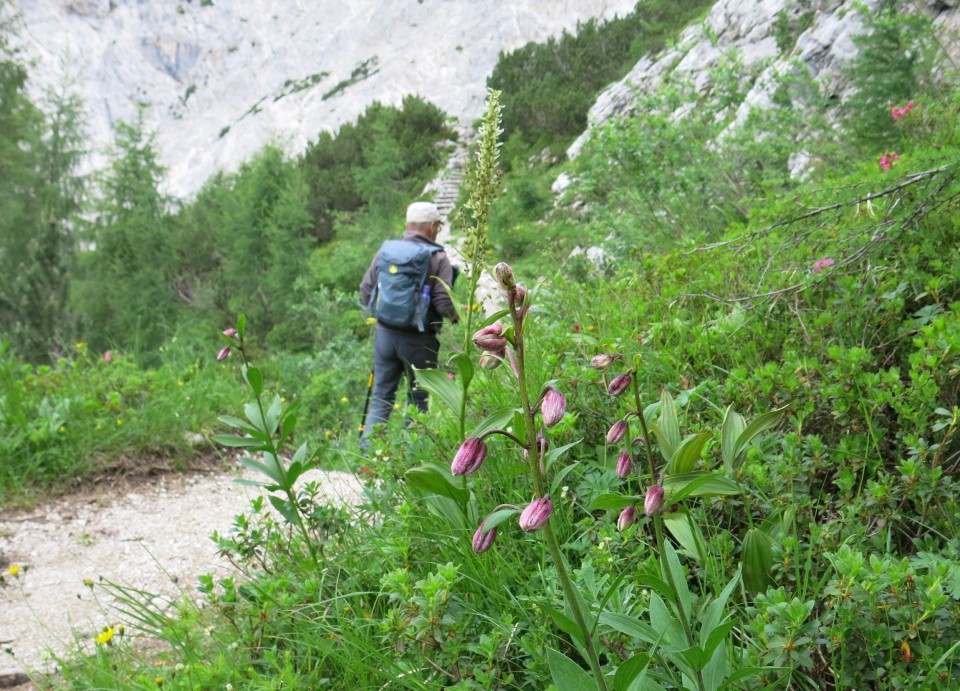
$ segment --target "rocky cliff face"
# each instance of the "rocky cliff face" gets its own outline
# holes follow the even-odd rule
[[[568,30],[591,17],[608,18],[633,10],[633,0],[294,0],[10,0],[0,10],[0,16],[19,15],[19,46],[33,63],[30,86],[34,93],[68,82],[86,99],[91,147],[102,154],[92,156],[91,166],[99,165],[118,120],[133,121],[142,105],[147,128],[156,131],[161,162],[168,168],[168,192],[188,196],[218,169],[232,170],[268,142],[278,142],[292,152],[299,151],[322,130],[332,130],[358,116],[373,101],[397,105],[405,95],[415,94],[431,101],[466,124],[481,114],[486,82],[500,52]]]
[[[860,13],[855,10],[855,4],[863,4],[870,8],[877,6],[874,0],[718,0],[702,23],[694,25],[684,31],[675,46],[656,56],[649,56],[640,61],[623,80],[612,85],[599,96],[589,115],[591,129],[614,117],[631,113],[638,94],[655,90],[667,75],[688,79],[700,90],[708,87],[708,70],[729,54],[735,53],[747,68],[764,66],[760,76],[753,84],[741,108],[741,116],[751,107],[770,104],[766,89],[771,82],[767,76],[803,65],[828,94],[842,100],[851,86],[841,80],[840,71],[856,53],[853,36],[863,31]],[[930,15],[940,27],[944,45],[954,62],[960,61],[960,13],[957,0],[918,0],[917,9]],[[778,46],[778,24],[782,44],[784,22],[809,25],[797,35],[794,46]],[[576,157],[589,135],[589,129],[567,150],[570,157]]]

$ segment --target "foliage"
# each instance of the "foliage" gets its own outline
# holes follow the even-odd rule
[[[332,239],[336,215],[343,213],[350,214],[366,207],[376,218],[394,213],[414,196],[432,176],[442,159],[442,151],[436,144],[456,137],[446,124],[443,112],[430,103],[413,96],[406,96],[400,108],[374,103],[353,123],[344,124],[336,133],[321,132],[301,157],[299,164],[309,189],[308,209],[313,221],[312,233],[320,241]]]
[[[560,38],[550,38],[543,44],[530,43],[512,52],[502,53],[487,83],[488,87],[503,92],[504,119],[503,126],[507,136],[519,134],[529,143],[561,141],[577,136],[586,128],[588,111],[598,91],[623,76],[643,54],[655,54],[680,30],[702,13],[711,3],[702,1],[679,4],[666,0],[639,2],[631,14],[600,23],[592,19],[578,26],[575,33],[564,32]]]
[[[9,52],[4,36],[0,33],[0,320],[17,350],[33,361],[48,361],[53,354],[63,351],[69,337],[67,302],[71,265],[75,249],[75,215],[81,202],[82,181],[76,170],[81,153],[80,132],[80,105],[77,98],[62,92],[49,94],[46,102],[36,106],[26,95],[27,70]]]
[[[738,60],[731,56],[718,67],[711,99],[673,82],[643,103],[651,106],[596,133],[571,172],[570,207],[542,213],[547,161],[497,181],[499,112],[488,110],[478,164],[488,174],[471,176],[470,256],[475,270],[488,263],[490,245],[518,253],[536,281],[517,286],[503,265],[496,272],[507,308],[448,336],[461,344],[445,371],[420,373],[433,407],[391,427],[364,457],[357,452],[354,429],[365,372],[363,325],[349,307],[346,273],[324,266],[320,252],[286,297],[287,322],[253,331],[276,341],[261,352],[244,340],[245,377],[257,400],[229,423],[248,434],[226,440],[267,450],[249,463],[267,475],[265,492],[216,544],[238,565],[237,573],[200,580],[204,608],[186,603],[175,617],[138,614],[139,627],[170,645],[148,659],[118,645],[65,664],[73,686],[155,687],[158,671],[166,688],[356,686],[360,688],[544,689],[717,688],[952,688],[958,685],[960,433],[960,223],[960,98],[909,95],[915,106],[883,114],[897,137],[897,159],[845,140],[810,82],[793,74],[768,75],[772,110],[747,109]],[[30,424],[64,409],[51,373],[19,377],[21,363],[10,360],[6,401],[27,400],[28,385],[44,389],[6,430],[37,434],[37,447],[18,440],[13,452],[42,458],[55,436]],[[320,468],[349,467],[365,483],[363,500],[346,510],[323,506],[318,486],[291,482],[307,462]],[[537,229],[508,249],[497,236],[498,202],[504,219],[516,216]],[[601,242],[608,260],[601,265],[566,257],[573,242]],[[336,218],[344,229],[370,230],[375,214],[349,212]],[[283,344],[326,340],[312,355],[275,352]],[[286,460],[277,447],[292,441],[315,449]],[[362,263],[346,249],[328,256]]]

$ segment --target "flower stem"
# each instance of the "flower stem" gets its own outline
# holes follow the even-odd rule
[[[547,484],[536,447],[536,434],[535,411],[531,406],[529,392],[526,383],[524,336],[522,319],[518,318],[518,311],[514,300],[509,300],[511,314],[514,324],[514,345],[521,403],[524,411],[525,431],[525,454],[528,460],[537,497],[547,495]],[[568,574],[563,556],[550,522],[548,520],[543,528],[548,548],[559,577],[566,601],[570,608],[575,622],[582,633],[589,664],[600,691],[607,691],[607,687],[593,639],[592,630],[587,624],[576,589]]]
[[[676,606],[688,646],[692,647],[697,645],[692,629],[683,604],[680,600],[676,579],[665,552],[665,543],[662,514],[658,511],[653,515],[658,555],[662,570],[668,584],[677,599]],[[637,377],[633,376],[633,384],[634,398],[637,416],[640,422],[652,483],[657,475],[656,463],[654,459],[652,441],[646,421],[641,402]],[[706,690],[701,670],[697,670],[695,676],[697,687],[700,691]]]

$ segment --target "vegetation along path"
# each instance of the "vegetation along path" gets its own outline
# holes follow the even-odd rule
[[[209,538],[213,531],[228,533],[236,515],[244,512],[259,489],[239,484],[240,470],[229,472],[165,474],[119,487],[104,486],[56,499],[25,512],[0,515],[0,558],[7,587],[0,589],[0,688],[27,681],[24,672],[50,668],[57,655],[76,648],[93,651],[95,637],[106,628],[128,621],[116,608],[121,602],[106,599],[89,585],[104,581],[151,594],[145,598],[161,610],[177,599],[194,594],[198,575],[211,574],[216,578],[230,575],[232,569]],[[317,480],[332,503],[357,501],[362,488],[354,476],[341,472],[318,472],[305,480]]]

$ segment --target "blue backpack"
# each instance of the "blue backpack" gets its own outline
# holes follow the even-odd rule
[[[384,326],[400,329],[415,329],[420,332],[426,332],[428,324],[427,314],[429,307],[429,287],[425,287],[432,255],[436,252],[442,251],[442,247],[421,242],[404,240],[386,240],[380,248],[377,264],[377,281],[366,310]]]

